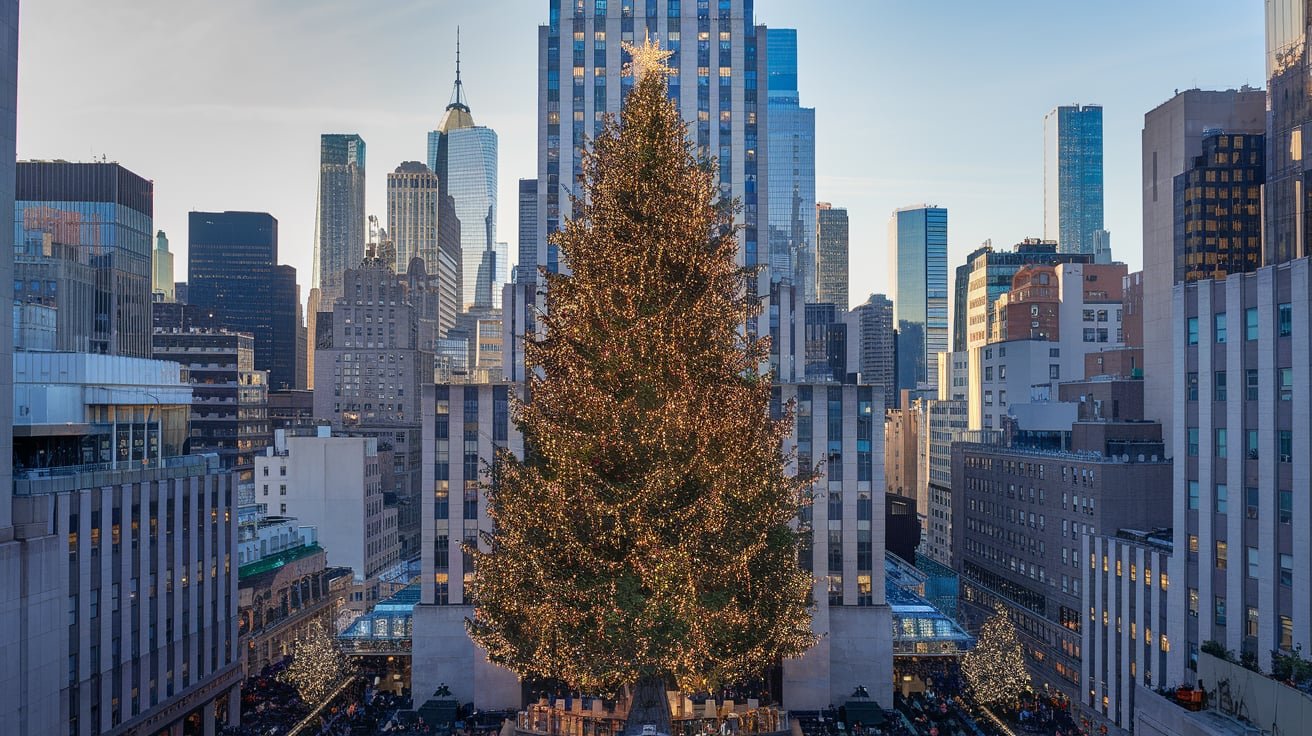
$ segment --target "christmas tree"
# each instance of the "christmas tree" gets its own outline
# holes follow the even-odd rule
[[[962,658],[961,670],[977,701],[983,705],[1010,704],[1031,690],[1031,679],[1025,665],[1022,648],[1017,636],[1015,627],[1008,617],[1004,608],[998,604],[994,615],[981,628],[975,647]]]
[[[636,82],[619,121],[609,119],[584,159],[583,193],[574,200],[574,216],[554,238],[573,273],[548,276],[544,338],[527,337],[526,354],[536,373],[514,415],[530,451],[523,462],[504,452],[494,464],[488,499],[496,534],[485,537],[488,552],[476,553],[475,611],[468,630],[493,660],[524,677],[560,679],[586,692],[609,693],[640,682],[647,689],[672,681],[685,690],[702,690],[756,676],[785,657],[801,655],[812,643],[809,601],[813,578],[796,563],[800,537],[790,525],[809,491],[809,477],[789,474],[781,443],[790,426],[770,418],[771,381],[759,371],[769,347],[743,329],[759,307],[747,288],[755,272],[736,265],[737,244],[732,205],[719,198],[714,164],[696,158],[677,108],[667,99],[665,58],[670,54],[649,43],[629,50]]]
[[[302,700],[312,705],[318,705],[350,672],[350,666],[346,657],[337,647],[331,636],[320,623],[315,622],[308,627],[304,635],[297,639],[292,646],[292,657],[290,665],[279,674],[279,678],[296,688]]]

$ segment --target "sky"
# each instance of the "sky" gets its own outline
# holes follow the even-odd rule
[[[319,134],[357,131],[367,142],[367,208],[385,223],[385,175],[404,160],[426,160],[426,133],[435,127],[452,91],[456,26],[462,27],[464,89],[476,121],[500,136],[498,238],[517,248],[517,179],[536,176],[537,29],[547,18],[548,0],[124,0],[32,0],[23,4],[20,25],[18,152],[19,159],[114,160],[155,183],[155,227],[168,233],[178,281],[186,278],[186,223],[189,210],[269,211],[279,220],[280,260],[296,267],[304,298],[309,288],[315,215]],[[1262,0],[1106,0],[1089,4],[1042,0],[756,0],[756,23],[798,29],[801,104],[817,108],[817,199],[849,208],[851,301],[888,289],[887,222],[894,208],[923,202],[949,208],[950,268],[986,239],[1003,248],[1043,231],[1043,115],[1059,104],[1101,104],[1104,109],[1106,216],[1114,256],[1137,271],[1142,261],[1140,133],[1144,114],[1180,90],[1264,87]]]

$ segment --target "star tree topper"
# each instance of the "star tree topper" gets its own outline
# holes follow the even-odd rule
[[[625,65],[624,73],[633,76],[638,83],[649,73],[657,73],[667,75],[672,73],[671,68],[664,63],[673,55],[674,51],[660,48],[659,41],[653,42],[649,30],[642,45],[636,46],[626,42],[622,42],[622,48],[629,53],[632,60],[630,64]]]

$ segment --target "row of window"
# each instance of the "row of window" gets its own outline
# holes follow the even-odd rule
[[[1277,317],[1276,321],[1278,338],[1292,336],[1292,303],[1282,303],[1277,305]],[[1258,339],[1259,311],[1256,306],[1245,309],[1245,340],[1252,341]],[[1214,315],[1214,338],[1217,343],[1227,343],[1227,312],[1219,312]],[[1196,346],[1199,341],[1199,317],[1191,317],[1187,319],[1186,330],[1187,344]]]

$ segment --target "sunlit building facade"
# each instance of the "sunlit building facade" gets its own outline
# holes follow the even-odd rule
[[[948,209],[929,205],[919,205],[896,210],[889,222],[890,272],[894,278],[892,299],[894,306],[894,321],[897,331],[897,389],[912,389],[938,380],[938,353],[949,350],[948,323],[947,248]]]
[[[343,273],[349,268],[356,268],[363,259],[366,233],[365,197],[366,145],[358,134],[323,134],[321,138],[320,168],[316,230],[315,234],[313,287],[320,290],[322,304],[329,307],[341,294]]]
[[[1104,229],[1103,120],[1102,107],[1095,105],[1058,106],[1046,115],[1044,121],[1044,238],[1057,241],[1059,252],[1095,254],[1097,233]]]

